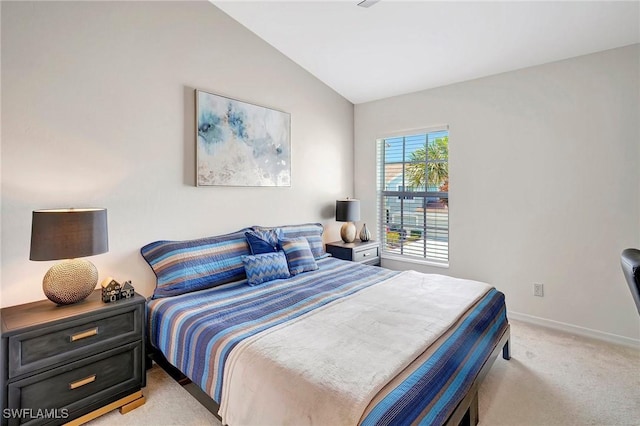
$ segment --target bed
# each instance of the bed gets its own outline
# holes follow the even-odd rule
[[[480,382],[501,350],[504,358],[509,359],[509,328],[503,294],[486,283],[407,271],[400,272],[326,257],[322,243],[322,227],[318,223],[269,228],[251,227],[227,235],[189,241],[157,241],[140,250],[158,277],[158,287],[148,303],[148,336],[152,352],[178,369],[214,401],[215,414],[230,426],[250,424],[363,424],[477,424],[477,390]],[[272,246],[277,254],[254,254],[250,238],[256,234]],[[257,270],[248,266],[252,260],[258,262]]]

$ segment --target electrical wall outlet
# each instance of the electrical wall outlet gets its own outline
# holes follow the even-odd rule
[[[542,283],[534,283],[533,286],[533,295],[536,296],[542,297],[544,296],[544,292],[543,285]]]

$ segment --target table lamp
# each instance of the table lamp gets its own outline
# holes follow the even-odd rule
[[[344,200],[336,200],[336,221],[345,222],[341,228],[341,238],[346,243],[350,243],[354,241],[356,236],[356,227],[354,222],[360,219],[360,201],[356,199],[350,199],[348,198]]]
[[[33,211],[30,254],[30,260],[43,261],[66,259],[48,270],[43,280],[43,290],[47,298],[60,305],[66,305],[80,302],[90,295],[96,286],[98,279],[98,273],[96,268],[90,261],[80,258],[104,253],[108,251],[107,216],[107,210],[100,208],[87,208],[77,209],[64,209],[40,210]]]

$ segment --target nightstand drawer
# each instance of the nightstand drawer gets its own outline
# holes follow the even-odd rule
[[[55,409],[58,415],[67,413],[70,419],[74,417],[74,412],[83,407],[98,404],[111,395],[130,392],[141,388],[142,378],[142,342],[137,341],[64,366],[11,383],[8,387],[9,408],[19,408],[36,416],[39,411]],[[34,425],[45,424],[53,420],[41,417],[39,418],[14,419],[9,424],[25,424]],[[56,422],[62,423],[59,417]]]
[[[364,242],[358,240],[351,243],[346,243],[342,241],[331,242],[326,244],[326,251],[336,258],[373,266],[380,266],[379,243],[372,240]]]
[[[47,327],[43,327],[33,331],[20,334],[9,338],[9,361],[8,372],[10,378],[100,352],[106,349],[138,339],[142,334],[142,309],[140,305],[131,305],[127,309],[116,312],[110,312],[101,318],[94,318],[74,321]]]
[[[374,246],[376,247],[371,247],[365,250],[355,251],[353,260],[356,262],[365,262],[371,259],[373,259],[379,257],[378,248],[378,246]]]

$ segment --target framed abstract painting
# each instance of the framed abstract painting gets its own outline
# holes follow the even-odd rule
[[[276,110],[201,91],[196,89],[196,186],[291,186],[290,122],[290,114]]]

